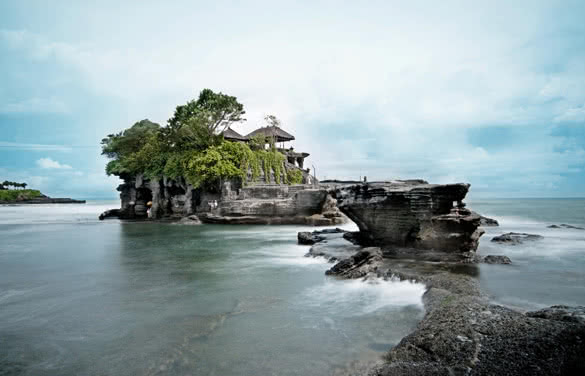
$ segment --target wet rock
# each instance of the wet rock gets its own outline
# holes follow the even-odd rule
[[[585,306],[572,307],[564,305],[557,305],[536,311],[526,313],[527,316],[531,317],[538,318],[568,322],[576,323],[585,324]]]
[[[119,218],[120,214],[120,209],[111,209],[105,211],[99,215],[99,220],[103,220],[107,218]]]
[[[480,216],[466,208],[462,202],[469,189],[469,184],[449,184],[443,185],[431,184],[421,181],[394,181],[381,183],[342,185],[335,188],[334,193],[339,209],[357,224],[360,230],[360,242],[366,245],[381,245],[448,253],[455,257],[463,253],[476,251],[483,229],[479,228],[481,220]]]
[[[475,375],[522,375],[531,374],[554,375],[565,375],[582,374],[585,370],[582,355],[585,350],[585,325],[533,318],[505,307],[488,304],[478,297],[447,294],[425,317],[415,332],[403,339],[387,356],[388,364],[376,368],[369,374],[378,376],[397,375],[456,374]]]
[[[482,260],[483,263],[492,264],[511,264],[512,262],[510,258],[504,255],[486,255]]]
[[[561,375],[585,374],[585,364],[582,357],[585,352],[585,307],[554,306],[543,310],[526,314],[501,306],[493,304],[482,294],[477,276],[479,272],[477,265],[457,262],[426,262],[410,259],[382,259],[381,251],[378,247],[364,248],[350,244],[342,236],[338,241],[345,241],[346,247],[355,247],[356,253],[350,257],[343,258],[326,273],[345,278],[361,278],[374,275],[383,278],[396,278],[424,283],[428,289],[423,296],[426,313],[414,332],[404,338],[387,353],[384,364],[374,364],[367,374],[371,376],[410,375],[524,375],[528,374]],[[322,254],[332,254],[337,246],[330,240],[315,245]],[[487,256],[504,261],[505,256]]]
[[[335,265],[324,274],[340,276],[347,278],[360,278],[372,272],[376,272],[378,266],[382,259],[382,253],[380,248],[376,247],[370,247],[359,250],[357,253],[350,257],[342,260]]]
[[[567,224],[563,224],[557,225],[554,224],[552,225],[547,226],[547,228],[559,229],[560,228],[572,229],[585,230],[585,228],[571,225]]]
[[[530,241],[539,240],[543,238],[541,235],[522,233],[510,232],[494,237],[490,240],[493,242],[514,245],[521,244],[525,241]]]
[[[179,224],[188,225],[201,225],[202,223],[199,218],[195,215],[191,215],[187,217],[185,217],[180,219]]]
[[[360,243],[360,232],[358,231],[354,232],[348,232],[344,233],[343,238],[355,245],[359,245]]]
[[[480,215],[480,222],[481,226],[492,227],[500,226],[497,220],[483,216]]]
[[[318,242],[325,240],[325,237],[309,232],[299,232],[297,237],[298,239],[298,244],[305,245],[312,245]]]

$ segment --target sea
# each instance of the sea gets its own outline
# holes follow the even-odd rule
[[[386,352],[414,329],[425,313],[422,301],[425,285],[408,281],[340,280],[323,274],[332,265],[321,258],[304,257],[309,247],[296,244],[296,232],[315,230],[305,226],[181,225],[166,223],[138,223],[96,219],[102,211],[119,206],[119,202],[91,201],[84,205],[44,205],[0,206],[0,375],[348,375],[364,364],[380,361]],[[486,294],[496,303],[527,311],[554,304],[585,305],[585,229],[551,229],[546,226],[563,223],[585,227],[585,199],[495,199],[467,201],[470,208],[499,221],[501,226],[487,228],[479,246],[479,254],[505,254],[513,260],[511,265],[480,265],[478,277]],[[544,239],[514,246],[491,243],[492,236],[511,231],[541,234]],[[343,227],[355,231],[354,223]]]

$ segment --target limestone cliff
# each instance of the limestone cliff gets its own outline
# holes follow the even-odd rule
[[[341,184],[330,188],[337,200],[339,209],[358,225],[360,231],[358,235],[360,243],[368,245],[385,245],[387,254],[405,251],[414,254],[413,249],[439,253],[442,260],[449,253],[454,259],[470,257],[469,252],[474,252],[477,248],[479,239],[483,232],[480,226],[480,216],[465,208],[462,202],[469,188],[469,184],[430,184],[421,180],[411,180],[364,184]]]
[[[118,187],[121,199],[121,208],[110,215],[105,213],[103,217],[117,216],[123,219],[138,219],[147,217],[147,203],[152,202],[150,218],[157,219],[186,217],[195,214],[204,222],[213,223],[264,224],[292,224],[333,225],[343,223],[347,220],[335,207],[335,201],[329,196],[326,188],[311,184],[288,185],[284,184],[253,184],[245,186],[238,180],[227,180],[214,190],[193,187],[183,179],[174,180],[166,178],[149,180],[140,175],[128,180]]]

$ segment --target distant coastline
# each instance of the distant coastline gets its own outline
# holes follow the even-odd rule
[[[15,189],[2,189],[0,192],[0,204],[4,205],[9,204],[60,204],[64,203],[81,204],[87,203],[85,200],[77,200],[69,198],[52,198],[43,194],[39,190],[29,189],[23,189],[19,190]]]

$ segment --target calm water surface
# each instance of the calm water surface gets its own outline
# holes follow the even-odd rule
[[[296,232],[307,228],[292,226],[192,226],[96,220],[98,213],[117,204],[90,203],[85,205],[0,206],[0,374],[49,375],[326,375],[342,370],[356,362],[375,360],[415,327],[423,314],[421,302],[424,286],[407,282],[380,282],[342,281],[324,276],[324,271],[331,266],[322,260],[303,257],[309,247],[296,245]]]

